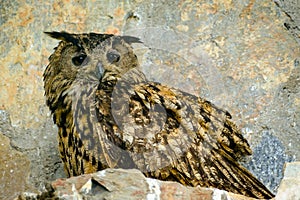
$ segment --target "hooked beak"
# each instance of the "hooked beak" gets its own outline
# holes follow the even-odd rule
[[[103,64],[99,61],[96,66],[96,75],[99,80],[103,77],[104,71],[105,71],[103,67]]]

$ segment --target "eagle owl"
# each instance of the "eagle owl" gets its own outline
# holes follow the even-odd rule
[[[145,176],[164,180],[177,181],[185,185],[194,186],[213,187],[256,198],[270,198],[274,195],[248,171],[236,161],[239,157],[251,154],[251,150],[246,140],[233,122],[229,113],[217,107],[205,99],[184,92],[177,89],[168,87],[156,82],[148,81],[145,76],[139,69],[139,63],[131,44],[141,42],[138,38],[129,36],[119,36],[108,34],[87,33],[83,34],[72,34],[65,32],[45,32],[50,36],[60,40],[59,45],[55,48],[55,52],[49,57],[49,64],[44,73],[44,85],[46,102],[52,112],[54,122],[58,127],[58,138],[60,155],[69,176],[95,172],[107,168],[135,168],[143,172]]]

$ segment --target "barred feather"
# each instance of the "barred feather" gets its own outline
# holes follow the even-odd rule
[[[142,171],[146,176],[166,180],[177,181],[185,185],[194,186],[213,187],[256,198],[272,198],[273,194],[248,171],[238,163],[237,159],[252,153],[248,143],[232,120],[228,112],[217,107],[205,99],[153,82],[148,81],[145,76],[138,68],[138,61],[130,44],[141,41],[137,38],[128,36],[117,36],[93,33],[87,34],[71,34],[64,32],[52,32],[47,34],[62,41],[49,58],[50,62],[44,73],[44,85],[47,104],[53,114],[54,123],[58,126],[58,135],[60,154],[69,176],[73,176],[93,172],[107,168],[136,168]]]

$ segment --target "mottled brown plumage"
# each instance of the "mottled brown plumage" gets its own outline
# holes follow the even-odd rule
[[[138,69],[139,63],[130,44],[141,42],[138,38],[127,36],[117,36],[105,34],[71,34],[64,32],[47,32],[49,36],[62,40],[49,59],[50,62],[44,73],[44,84],[47,103],[53,114],[53,118],[59,129],[58,136],[60,154],[69,176],[90,173],[107,168],[136,168],[142,171],[146,176],[160,179],[177,181],[185,185],[195,186],[214,187],[236,193],[259,198],[269,198],[273,197],[266,187],[236,161],[239,157],[251,154],[251,150],[247,142],[231,119],[230,114],[202,98],[153,82],[148,81],[143,73]]]

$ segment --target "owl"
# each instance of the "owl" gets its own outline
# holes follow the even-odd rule
[[[142,43],[137,37],[93,33],[73,34],[65,32],[45,32],[50,36],[61,41],[49,59],[49,64],[43,73],[46,102],[53,115],[53,119],[58,128],[59,152],[68,175],[72,176],[99,171],[108,168],[138,169],[148,177],[164,180],[175,181],[188,186],[212,187],[256,198],[272,198],[273,194],[247,170],[238,163],[238,159],[252,153],[248,143],[231,119],[231,115],[226,111],[217,107],[205,99],[159,83],[149,81],[139,68],[139,63],[132,46],[133,43]]]

